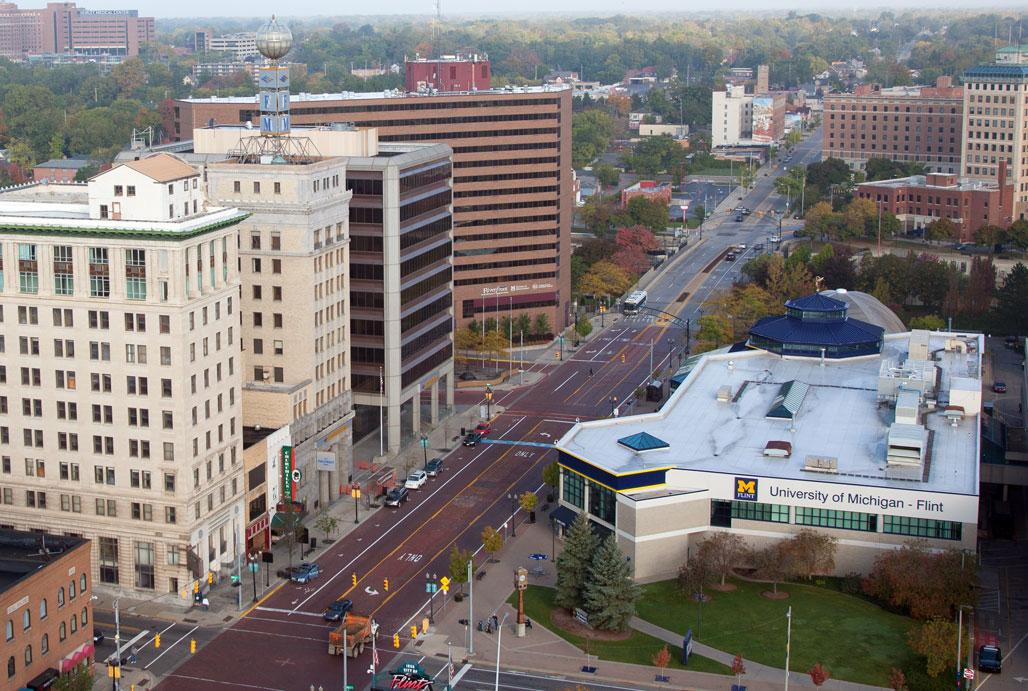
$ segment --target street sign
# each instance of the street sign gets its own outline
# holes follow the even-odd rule
[[[449,578],[445,576],[443,576],[439,581],[442,586],[448,586],[451,582]]]
[[[964,668],[963,673],[964,678],[969,679],[973,679],[974,677],[974,670],[969,668]]]

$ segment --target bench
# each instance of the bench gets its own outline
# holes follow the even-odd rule
[[[545,570],[541,567],[536,566],[529,570],[530,575],[541,577],[546,575]]]

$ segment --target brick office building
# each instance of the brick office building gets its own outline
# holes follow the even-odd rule
[[[357,127],[377,127],[380,142],[448,143],[453,150],[454,300],[457,327],[474,319],[544,313],[556,329],[570,323],[570,229],[573,204],[571,166],[571,89],[564,87],[521,87],[483,91],[424,94],[386,93],[298,94],[291,98],[292,126],[351,121]],[[241,124],[258,119],[256,98],[220,98],[175,100],[173,139],[191,139],[193,128],[207,125],[212,118],[218,125]]]
[[[0,607],[4,612],[5,643],[1,657],[6,664],[5,689],[27,688],[36,689],[48,688],[59,675],[92,666],[95,652],[92,637],[92,580],[90,576],[90,542],[79,537],[54,535],[38,532],[25,532],[0,529]]]
[[[960,173],[961,137],[963,122],[963,88],[952,86],[952,77],[939,77],[935,87],[910,87],[882,88],[878,85],[858,85],[851,94],[829,94],[824,96],[823,156],[842,159],[853,169],[862,169],[869,158],[885,158],[900,162],[921,162],[931,172]]]
[[[43,9],[19,9],[15,3],[0,3],[0,56],[19,61],[30,54],[66,54],[132,56],[138,55],[140,46],[155,39],[155,26],[153,17],[140,17],[137,10],[87,10],[76,7],[74,2],[49,3]]]
[[[959,241],[973,242],[975,232],[982,226],[988,224],[1006,228],[1013,221],[1014,185],[1006,175],[1006,162],[1001,159],[995,181],[967,180],[961,181],[956,174],[931,174],[859,184],[855,190],[855,197],[869,199],[881,204],[883,210],[894,214],[910,228],[920,228],[940,217],[950,218],[960,229]]]

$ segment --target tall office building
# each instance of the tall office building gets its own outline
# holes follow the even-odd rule
[[[85,537],[93,541],[92,570],[95,589],[122,593],[181,594],[194,580],[233,566],[243,537],[241,370],[236,226],[247,214],[207,203],[199,171],[166,153],[116,167],[81,185],[40,185],[0,192],[0,256],[7,259],[0,281],[3,298],[0,321],[0,524],[22,530],[45,530]]]
[[[850,94],[825,94],[823,110],[823,156],[841,159],[854,169],[862,169],[869,158],[886,158],[894,161],[923,163],[928,172],[960,173],[960,141],[963,118],[963,88],[952,86],[952,77],[938,77],[936,86],[882,88],[878,85],[860,85]]]
[[[47,3],[43,9],[21,9],[13,2],[0,3],[0,56],[19,61],[31,54],[57,54],[74,53],[82,55],[106,55],[127,57],[137,55],[141,45],[155,39],[155,26],[153,17],[140,17],[137,10],[87,10],[76,7],[74,2]]]
[[[292,125],[315,125],[344,122],[377,129],[379,142],[447,143],[453,152],[454,297],[458,327],[474,319],[544,313],[553,327],[560,328],[571,322],[570,267],[570,226],[573,203],[571,168],[571,89],[562,87],[522,87],[469,92],[298,94],[291,99]],[[211,120],[220,125],[243,125],[260,117],[254,98],[216,98],[175,101],[173,138],[188,139],[195,127],[203,127]]]
[[[963,73],[963,128],[964,156],[962,174],[975,179],[995,179],[1000,161],[1005,160],[1007,164],[1006,175],[1008,180],[1014,184],[1014,204],[1011,220],[1023,219],[1028,211],[1028,152],[1024,143],[1028,135],[1028,45],[1007,46],[997,51],[995,63],[977,65]]]

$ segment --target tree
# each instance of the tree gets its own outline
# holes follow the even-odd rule
[[[1019,261],[1008,273],[996,293],[996,307],[995,314],[999,328],[1006,334],[1021,335],[1028,333],[1028,310],[1023,309],[1028,297],[1028,267]]]
[[[559,486],[560,476],[560,467],[555,460],[543,467],[543,482],[551,488],[551,493],[556,491]]]
[[[527,334],[531,332],[532,319],[530,315],[526,313],[522,313],[516,317],[515,330],[517,332]]]
[[[1023,219],[1019,219],[1010,224],[1007,230],[1008,241],[1013,245],[1019,249],[1024,250],[1028,249],[1028,220]]]
[[[757,175],[757,168],[749,163],[740,167],[739,174],[739,185],[745,190],[755,183]]]
[[[612,123],[611,116],[602,110],[590,110],[574,114],[572,118],[572,166],[576,168],[582,168],[590,164],[597,155],[606,149],[609,144],[612,131]]]
[[[641,274],[648,270],[652,264],[646,251],[659,247],[659,243],[650,231],[641,225],[619,228],[615,240],[617,248],[613,258],[615,264],[628,274]],[[637,197],[632,199],[630,203],[642,198]],[[664,217],[666,225],[666,212]]]
[[[91,691],[94,687],[95,680],[93,675],[89,670],[87,666],[81,668],[77,668],[72,672],[68,674],[59,676],[54,682],[51,688],[55,691]]]
[[[773,592],[777,593],[777,584],[787,579],[795,574],[796,570],[794,557],[787,541],[780,541],[750,553],[750,561],[755,567],[754,575],[758,578],[772,582]]]
[[[994,247],[1002,244],[1006,241],[1007,231],[995,225],[989,224],[985,224],[977,229],[974,234],[976,244],[988,247]]]
[[[535,492],[530,491],[526,491],[518,497],[519,506],[526,512],[533,512],[539,503],[539,499]]]
[[[338,529],[338,520],[329,513],[328,510],[323,510],[320,514],[314,525],[314,527],[324,533],[330,538]]]
[[[937,617],[933,617],[916,628],[911,630],[908,635],[909,644],[914,651],[926,658],[926,670],[929,676],[935,678],[942,672],[954,669],[958,663],[956,654],[958,639],[958,628],[956,622]],[[962,650],[970,650],[971,640],[963,631],[964,639],[961,646]]]
[[[640,194],[629,199],[625,209],[635,226],[642,226],[654,232],[664,231],[668,223],[668,214],[669,208],[667,204],[657,199],[649,199]],[[647,240],[644,235],[639,237],[655,246],[657,242],[651,235]],[[644,249],[652,249],[652,247],[644,247]],[[638,234],[635,228],[631,229]]]
[[[751,325],[758,319],[781,311],[781,302],[775,303],[768,291],[754,284],[736,284],[731,288],[713,293],[702,305],[703,314],[700,318],[696,345],[693,350],[694,353],[704,352],[742,339]]]
[[[732,673],[736,676],[737,682],[737,686],[741,686],[741,676],[746,673],[746,670],[742,654],[736,654],[733,659],[731,666]]]
[[[481,534],[481,538],[483,547],[490,557],[502,549],[504,542],[503,536],[491,526],[487,526]]]
[[[966,288],[963,292],[962,309],[965,313],[971,316],[977,316],[986,312],[990,309],[996,288],[997,271],[991,257],[975,256],[972,261]]]
[[[613,166],[605,163],[594,167],[594,172],[602,190],[611,186],[617,185],[620,180],[620,175],[621,171]]]
[[[450,551],[449,574],[451,581],[457,584],[459,588],[459,592],[463,595],[463,585],[468,582],[468,566],[472,564],[473,554],[470,550],[462,550],[455,544]]]
[[[606,260],[601,260],[592,265],[579,283],[578,290],[580,294],[589,295],[594,297],[620,295],[631,286],[632,280],[629,275],[612,261]]]
[[[908,691],[908,687],[906,685],[906,679],[904,673],[899,669],[893,667],[888,677],[889,679],[889,687],[895,691]]]
[[[601,630],[624,631],[628,629],[630,620],[636,613],[635,605],[642,593],[641,589],[633,582],[628,561],[618,545],[616,535],[611,532],[600,546],[592,560],[584,590],[585,607],[589,614],[590,625]]]
[[[588,336],[593,330],[593,326],[589,318],[582,318],[577,322],[576,330],[579,336],[584,337]]]
[[[652,656],[653,663],[659,670],[660,679],[664,679],[664,671],[670,663],[671,657],[668,648],[668,644],[665,643],[661,650],[660,650]]]
[[[946,322],[940,316],[933,314],[914,317],[910,322],[910,329],[923,329],[931,331],[940,330],[946,327]]]
[[[821,663],[815,663],[814,667],[808,671],[810,675],[813,684],[816,688],[820,688],[830,677],[829,671],[822,666]]]
[[[944,217],[938,217],[926,226],[924,235],[925,239],[936,243],[950,240],[959,236],[959,227],[948,218]]]
[[[834,570],[838,541],[836,537],[821,533],[805,528],[788,540],[788,545],[800,573],[805,574],[808,580],[812,579],[813,575],[817,573],[826,574]]]
[[[554,601],[557,606],[569,610],[582,606],[585,599],[585,590],[589,577],[590,568],[599,543],[584,513],[580,513],[565,533],[563,550],[556,560],[557,584]]]
[[[688,563],[680,566],[676,582],[678,589],[686,596],[704,599],[703,588],[717,576],[709,563],[697,557],[692,557]]]
[[[289,566],[291,567],[293,563],[293,556],[296,546],[299,542],[304,530],[303,515],[298,506],[288,501],[284,506],[282,511],[280,511],[276,514],[282,517],[280,518],[282,534],[286,542],[287,551],[289,558]]]
[[[607,195],[595,194],[586,198],[582,207],[578,212],[581,222],[598,235],[604,235],[609,231],[612,217],[616,214],[616,197]],[[583,243],[595,242],[604,242],[601,238]]]
[[[818,202],[808,209],[805,215],[804,226],[805,234],[810,237],[822,239],[822,240],[830,235],[833,227],[837,221],[838,215],[833,213],[831,205],[827,202]]]
[[[698,558],[708,563],[719,578],[723,586],[732,569],[743,559],[746,553],[746,545],[741,535],[735,533],[717,532],[705,540],[699,547]]]
[[[535,317],[533,325],[533,332],[539,336],[544,336],[550,332],[551,328],[548,317],[545,313],[538,313]]]
[[[828,194],[833,185],[842,185],[850,182],[852,177],[849,167],[842,159],[828,158],[822,161],[811,164],[807,169],[807,182],[818,187],[822,194]]]
[[[793,147],[802,141],[802,134],[799,129],[793,128],[788,133],[786,136],[786,144],[787,148],[791,150]]]
[[[963,559],[961,552],[952,549],[939,552],[932,550],[926,539],[913,539],[907,541],[901,549],[886,551],[875,558],[871,572],[862,584],[864,592],[908,613],[915,619],[924,620],[934,617],[947,618],[955,614],[958,607],[965,604],[974,604],[978,570],[974,559]]]

